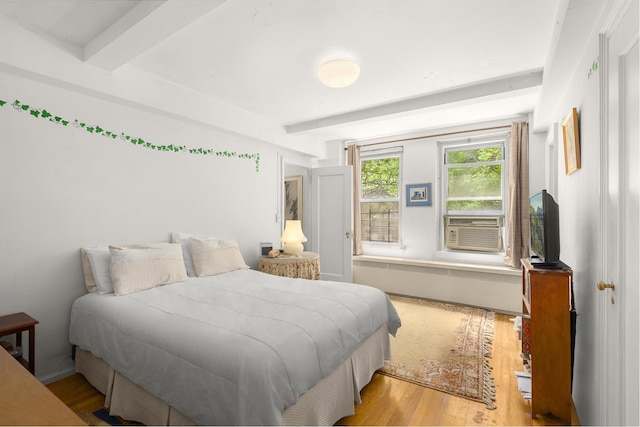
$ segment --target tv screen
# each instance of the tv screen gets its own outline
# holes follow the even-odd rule
[[[559,213],[558,205],[553,198],[545,189],[540,192],[530,197],[530,236],[531,262],[534,264],[540,264],[552,266],[560,261]]]

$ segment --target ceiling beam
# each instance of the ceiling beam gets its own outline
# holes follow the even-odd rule
[[[107,70],[112,71],[125,64],[137,56],[222,4],[225,0],[147,0],[141,2],[104,31],[84,46],[84,60],[88,63]]]
[[[453,103],[469,101],[483,97],[501,95],[507,96],[511,93],[515,94],[519,91],[532,88],[541,87],[543,71],[539,69],[459,87],[377,106],[297,123],[293,123],[285,126],[286,132],[290,134],[333,126],[400,113],[404,113],[422,109],[438,107]]]

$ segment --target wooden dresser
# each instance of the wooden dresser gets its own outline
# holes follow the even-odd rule
[[[30,373],[27,369],[5,350],[0,347],[0,425],[86,425],[82,420]]]
[[[532,417],[552,415],[567,424],[572,423],[572,331],[571,320],[572,298],[572,269],[559,262],[560,267],[552,269],[537,268],[527,259],[523,259],[522,282],[523,316],[529,323],[529,333],[525,334],[523,326],[523,352],[530,356]],[[525,342],[525,335],[528,335],[528,342]]]

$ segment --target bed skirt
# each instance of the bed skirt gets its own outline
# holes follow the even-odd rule
[[[391,359],[388,326],[385,324],[360,344],[351,356],[341,364],[330,374],[302,395],[295,404],[283,412],[283,425],[333,425],[342,417],[354,414],[355,403],[361,403],[360,391],[371,379],[375,371],[382,367],[385,359]],[[105,395],[105,405],[111,414],[127,420],[140,422],[146,425],[195,425],[189,418],[158,398],[146,391],[112,368],[103,360],[78,347],[76,354],[76,371],[81,374],[99,391]]]

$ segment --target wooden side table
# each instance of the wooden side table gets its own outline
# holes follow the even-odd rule
[[[0,337],[11,334],[15,334],[16,338],[16,347],[22,347],[22,332],[27,331],[29,335],[29,353],[28,360],[25,360],[23,356],[18,361],[33,374],[35,375],[35,325],[40,322],[23,312],[2,316],[0,316]]]
[[[300,257],[297,257],[283,254],[279,257],[273,258],[262,256],[259,260],[259,271],[283,277],[300,278],[304,279],[317,280],[321,279],[320,270],[320,261],[318,253],[308,252],[303,252]]]

